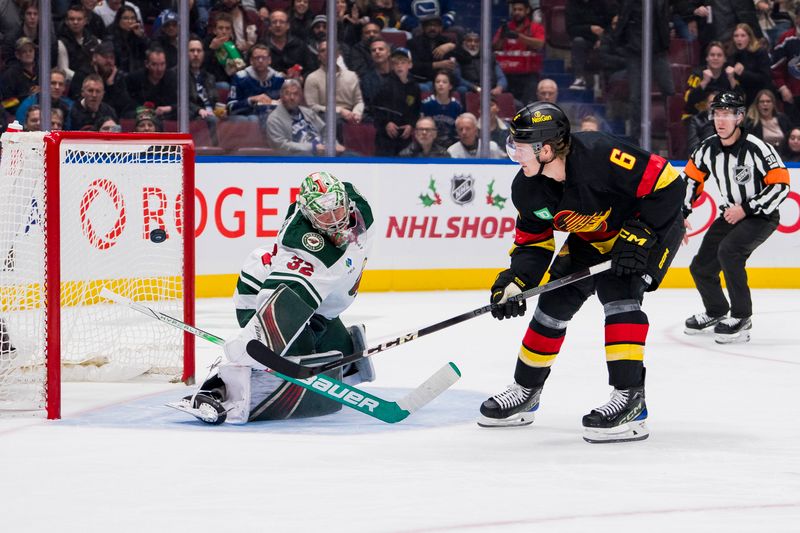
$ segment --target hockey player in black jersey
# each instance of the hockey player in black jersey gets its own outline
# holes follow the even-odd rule
[[[641,308],[644,292],[657,289],[676,252],[684,232],[681,205],[686,189],[676,170],[664,159],[599,131],[570,134],[570,124],[563,110],[553,103],[535,102],[521,109],[512,120],[507,148],[510,157],[522,166],[512,184],[512,200],[518,212],[510,267],[499,274],[491,289],[494,316],[499,319],[522,315],[526,310],[525,301],[509,303],[508,298],[539,284],[548,269],[552,280],[612,258],[612,270],[541,295],[519,350],[513,385],[482,403],[480,425],[486,427],[526,425],[532,423],[542,389],[565,337],[568,322],[595,291],[605,310],[605,349],[609,382],[614,388],[609,401],[583,417],[584,439],[590,442],[610,442],[646,439],[649,433],[646,424],[644,349],[648,326],[647,316]],[[554,230],[570,233],[551,265],[555,252]]]

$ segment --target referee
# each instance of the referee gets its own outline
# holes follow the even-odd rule
[[[720,215],[711,225],[704,237],[697,254],[691,262],[690,271],[702,299],[705,311],[688,318],[685,323],[685,334],[696,334],[713,328],[716,343],[748,342],[750,338],[752,304],[745,266],[749,257],[777,228],[779,221],[778,207],[789,193],[789,174],[774,148],[758,138],[743,131],[741,127],[745,111],[744,97],[735,91],[723,91],[716,96],[709,107],[716,134],[704,140],[687,162],[684,173],[688,185],[683,214],[688,218],[693,204],[703,191],[705,181],[711,176],[715,179],[723,200],[720,206]],[[726,298],[721,286],[720,272],[724,272],[730,303]]]

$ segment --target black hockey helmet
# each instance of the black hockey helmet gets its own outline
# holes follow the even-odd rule
[[[720,92],[715,96],[710,105],[711,110],[718,109],[727,108],[742,112],[743,114],[745,107],[745,100],[743,95],[736,91],[726,90]]]
[[[538,101],[527,105],[516,113],[509,126],[512,139],[516,142],[533,144],[536,152],[536,145],[553,144],[556,150],[568,145],[570,134],[570,123],[564,111],[554,103]]]

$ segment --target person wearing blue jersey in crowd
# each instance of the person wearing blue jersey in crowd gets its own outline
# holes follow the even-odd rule
[[[259,43],[252,46],[248,53],[250,65],[237,73],[231,78],[231,86],[227,106],[231,120],[263,120],[265,115],[274,109],[280,96],[280,90],[285,80],[284,75],[271,68],[271,53],[268,46]]]
[[[434,92],[422,101],[421,114],[433,118],[437,127],[439,141],[447,147],[457,141],[455,122],[458,117],[464,111],[461,103],[451,96],[455,79],[451,72],[444,70],[439,70],[436,74],[434,80]]]

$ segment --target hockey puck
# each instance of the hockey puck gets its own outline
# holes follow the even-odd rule
[[[150,231],[150,240],[155,243],[160,243],[165,241],[167,237],[166,231],[162,229],[158,228]]]

